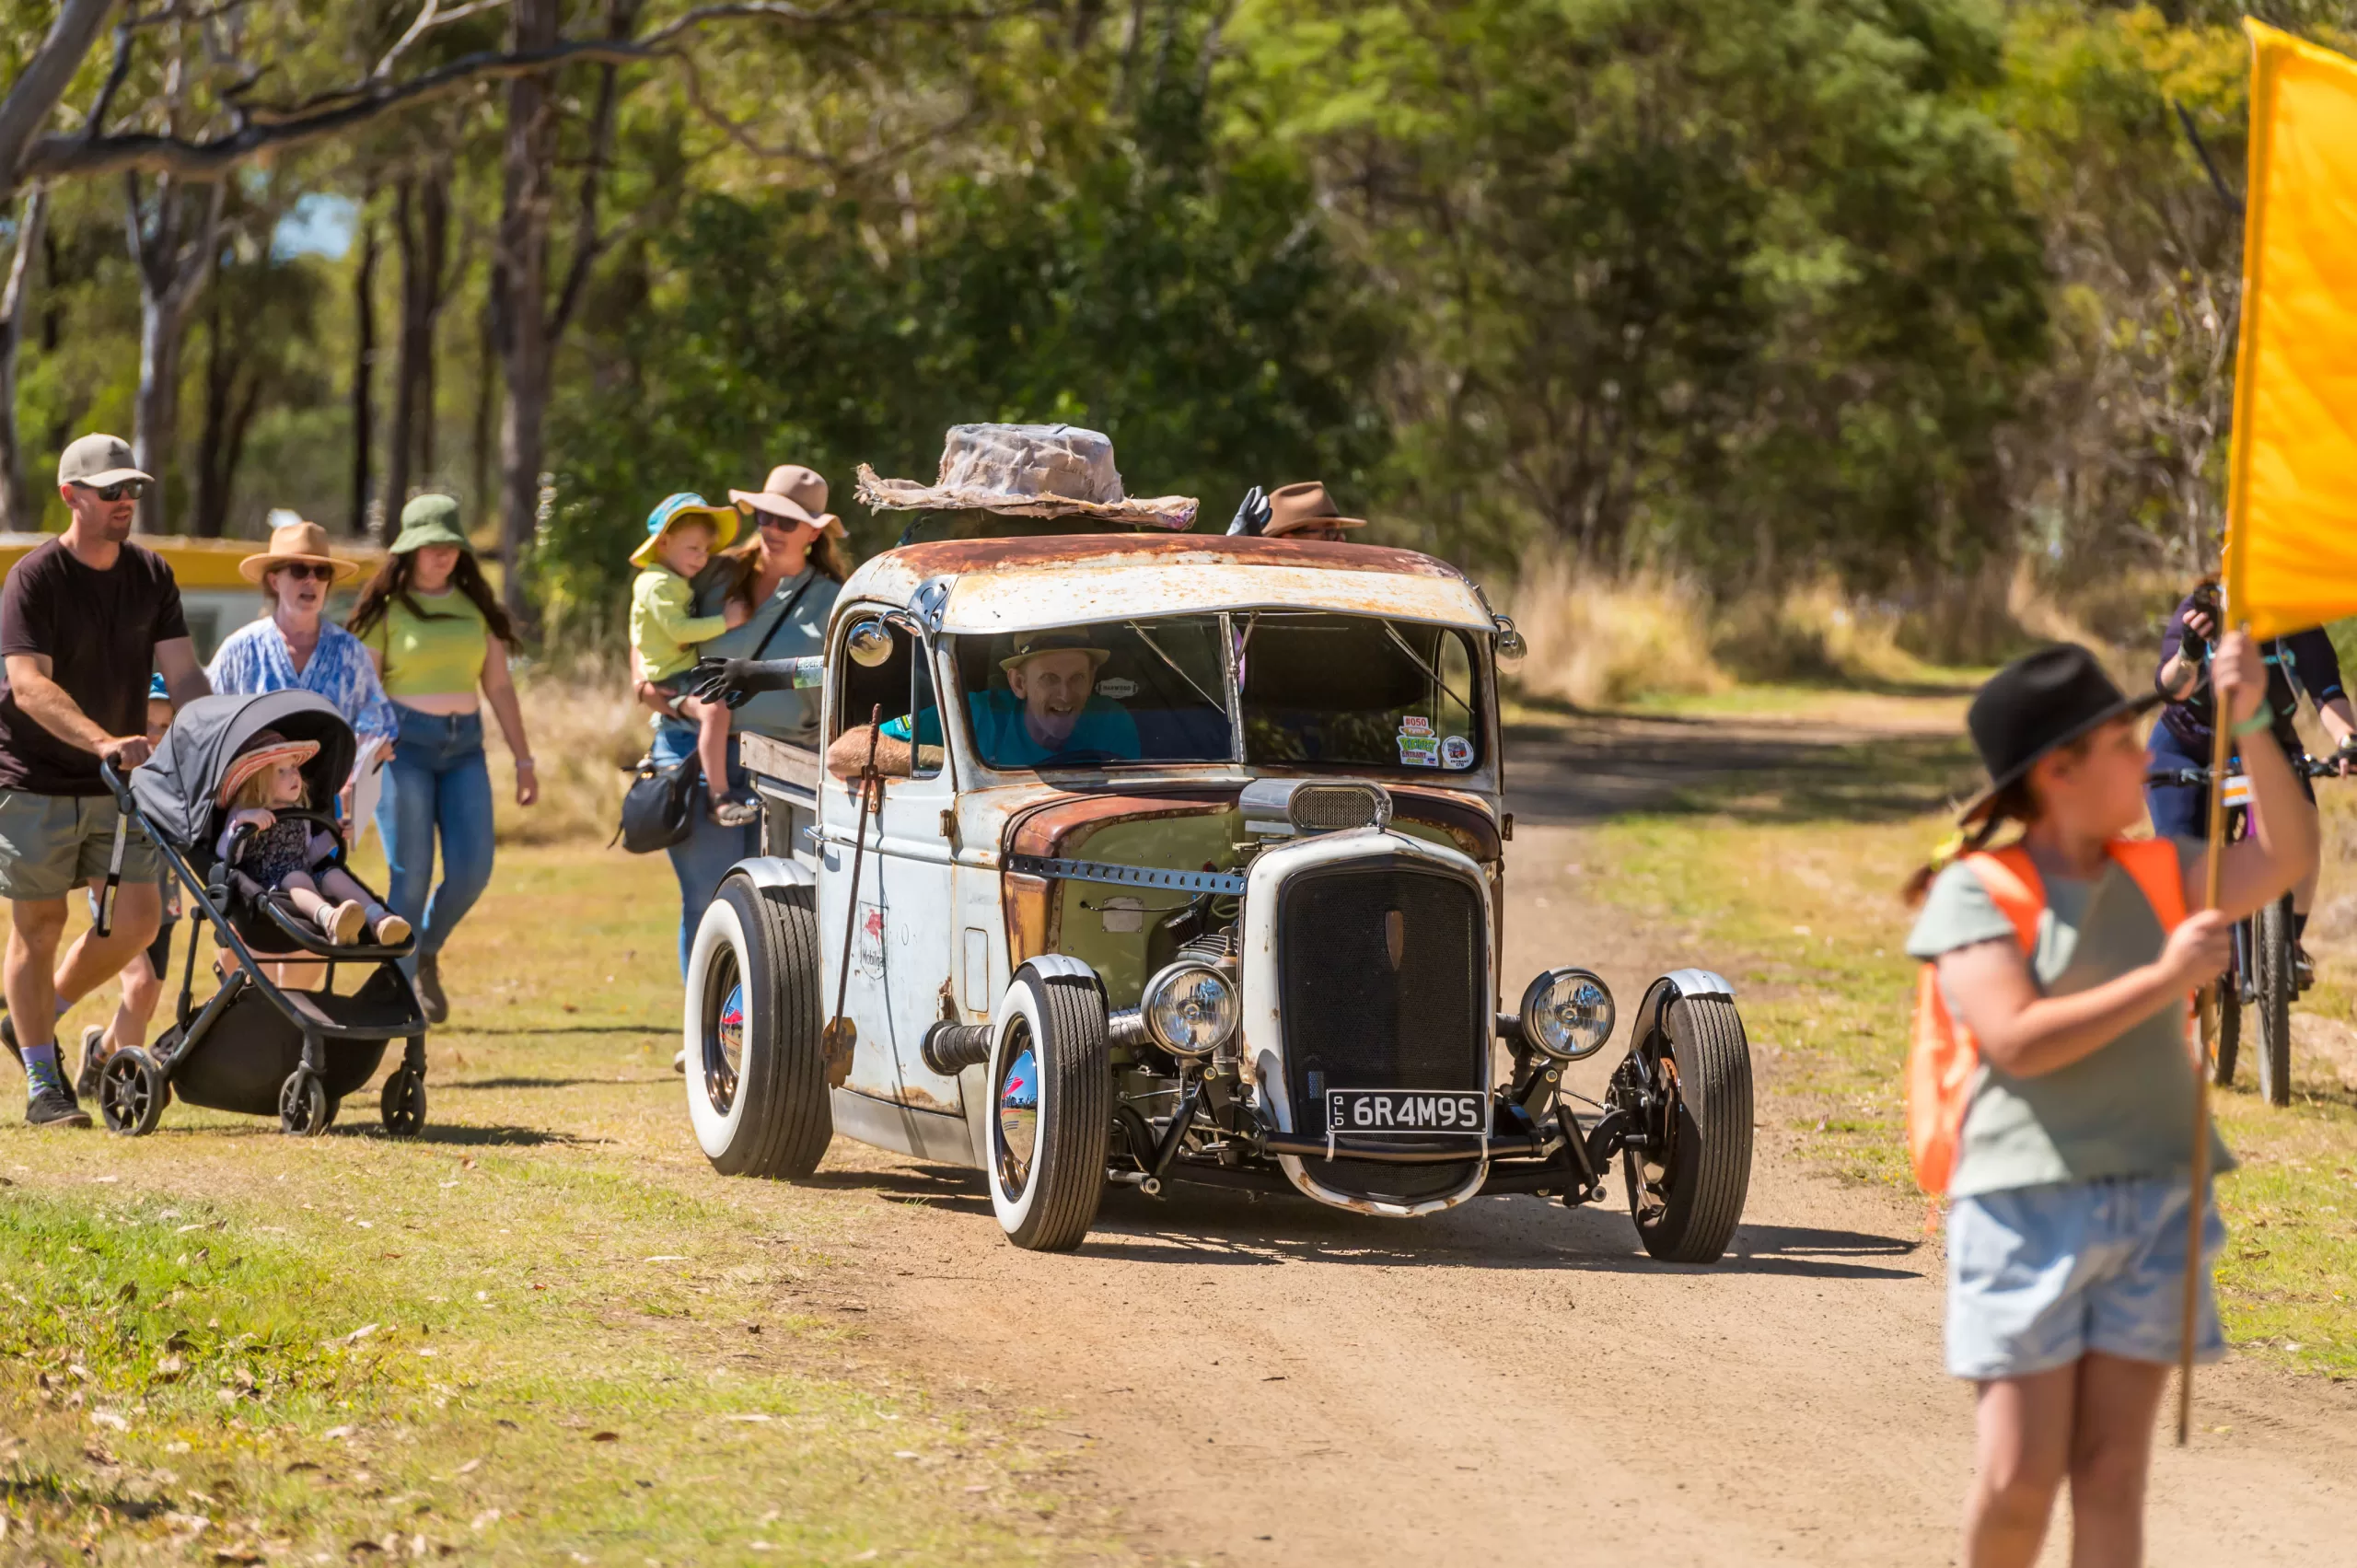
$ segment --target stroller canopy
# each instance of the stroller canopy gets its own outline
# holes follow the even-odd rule
[[[137,807],[149,829],[168,840],[180,853],[210,855],[215,794],[232,759],[259,731],[274,730],[288,739],[317,742],[320,750],[302,767],[313,809],[327,810],[352,771],[357,746],[349,724],[331,703],[308,691],[284,690],[249,696],[215,695],[197,699],[181,709],[148,762],[132,772],[130,784]]]

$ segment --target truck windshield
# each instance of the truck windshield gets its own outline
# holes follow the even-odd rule
[[[1236,736],[1241,731],[1245,763],[1355,769],[1469,771],[1483,754],[1475,651],[1461,631],[1348,614],[1269,610],[1147,619],[1012,633],[959,635],[950,639],[967,722],[979,761],[995,770],[1116,767],[1141,764],[1237,761]],[[919,721],[920,739],[938,738],[938,715],[929,713]]]
[[[1235,617],[1246,762],[1462,772],[1479,765],[1482,746],[1473,653],[1464,633],[1448,629],[1368,617],[1317,612],[1261,611]]]
[[[1220,615],[1160,618],[1039,632],[957,637],[955,656],[976,752],[993,769],[1087,767],[1144,763],[1231,761],[1234,754]]]

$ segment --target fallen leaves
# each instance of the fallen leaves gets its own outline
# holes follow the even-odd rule
[[[619,1441],[620,1435],[618,1432],[608,1430],[601,1430],[591,1434],[588,1440],[593,1443],[608,1443]]]

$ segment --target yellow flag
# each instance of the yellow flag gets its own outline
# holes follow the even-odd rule
[[[2228,503],[2226,594],[2230,613],[2265,637],[2357,614],[2357,61],[2246,19],[2254,50],[2243,290]]]

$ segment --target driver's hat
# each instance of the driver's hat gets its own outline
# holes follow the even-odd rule
[[[1086,630],[1040,631],[1017,636],[1012,655],[1001,661],[1001,668],[1010,671],[1036,656],[1062,651],[1082,651],[1092,656],[1092,669],[1100,668],[1110,656],[1110,651],[1094,645]]]

